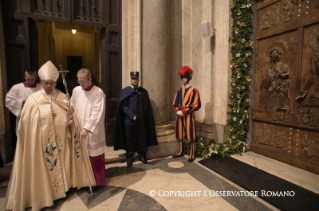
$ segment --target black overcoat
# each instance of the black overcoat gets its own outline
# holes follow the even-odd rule
[[[137,89],[138,94],[137,99],[137,108],[135,125],[134,134],[134,151],[141,152],[146,152],[148,146],[158,145],[157,140],[152,109],[149,96],[147,90],[141,87]],[[122,103],[133,94],[135,90],[129,86],[122,90],[119,102],[119,106],[118,106],[116,123],[115,132],[113,138],[114,146],[114,150],[126,149],[126,141],[124,120],[125,114],[122,109]]]

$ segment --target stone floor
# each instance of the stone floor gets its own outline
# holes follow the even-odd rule
[[[114,163],[106,164],[106,180],[103,186],[93,188],[93,194],[90,193],[88,188],[84,188],[80,190],[72,189],[69,191],[65,199],[56,200],[53,207],[45,208],[43,210],[75,211],[94,210],[140,210],[197,210],[195,211],[205,210],[278,210],[276,208],[257,197],[244,196],[242,197],[225,197],[213,196],[212,190],[217,191],[225,190],[230,191],[239,191],[244,190],[221,176],[198,163],[199,159],[189,164],[186,157],[176,158],[178,159],[167,158],[150,160],[148,166],[136,161],[131,168],[126,167],[126,163]],[[240,160],[305,188],[319,194],[319,175],[314,174],[263,156],[252,152],[248,152],[241,156],[233,156],[233,158]],[[0,183],[0,211],[4,210],[3,205],[7,183],[9,181],[3,179]],[[10,167],[6,166],[7,170],[10,171]]]

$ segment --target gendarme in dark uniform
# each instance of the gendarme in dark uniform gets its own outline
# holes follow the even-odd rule
[[[139,160],[141,160],[143,164],[147,164],[146,153],[148,146],[157,145],[157,141],[151,105],[147,90],[139,86],[139,72],[130,72],[131,80],[131,85],[123,89],[121,93],[119,102],[117,119],[116,124],[116,128],[114,136],[114,150],[125,149],[126,151],[127,166],[132,166],[134,152],[137,151]]]

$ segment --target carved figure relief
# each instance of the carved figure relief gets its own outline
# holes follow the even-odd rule
[[[319,157],[319,139],[311,140],[310,141],[307,134],[305,134],[302,143],[302,147],[301,153],[309,157],[315,157],[313,156]]]
[[[283,122],[289,123],[290,121],[289,114],[289,110],[287,109],[281,108],[277,108],[275,111],[274,118],[273,116],[273,121],[285,121]]]
[[[307,109],[304,111],[303,112],[300,108],[299,110],[299,113],[296,114],[297,122],[297,124],[301,124],[307,126],[314,126],[316,127],[318,123],[319,116],[318,114],[314,115],[311,110]]]
[[[296,100],[304,98],[307,94],[308,90],[318,81],[319,75],[319,27],[316,27],[311,35],[309,42],[310,46],[312,47],[314,51],[310,59],[311,67],[310,66],[310,71],[312,75],[311,77],[306,84],[304,88],[300,89],[296,98]],[[316,83],[314,92],[310,98],[311,98],[311,102],[319,102],[319,83]]]
[[[288,65],[283,62],[287,54],[288,50],[288,46],[284,42],[280,41],[275,41],[269,45],[265,53],[268,61],[268,64],[263,67],[262,83],[260,89],[260,97],[259,102],[262,108],[268,110],[283,111],[287,113],[290,109],[290,106],[288,92],[290,84]]]
[[[263,130],[259,129],[255,131],[255,141],[258,142],[262,142],[262,131]]]
[[[285,23],[286,22],[290,21],[294,15],[294,10],[293,6],[295,6],[287,0],[283,0],[285,1],[282,1],[282,6],[280,8],[280,20]]]
[[[273,131],[269,130],[267,130],[264,135],[264,139],[262,139],[259,141],[260,143],[265,145],[274,146],[278,148],[281,148],[285,146],[288,139],[287,138],[285,134],[285,132],[281,132],[278,130]]]
[[[274,24],[275,26],[276,20],[276,14],[270,10],[267,13],[262,16],[261,21],[261,28],[262,30],[272,27]]]

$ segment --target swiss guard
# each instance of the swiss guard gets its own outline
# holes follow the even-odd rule
[[[184,66],[180,68],[179,74],[181,77],[182,84],[182,88],[178,89],[173,101],[173,107],[175,108],[176,118],[176,132],[175,130],[176,137],[179,141],[179,151],[171,157],[174,158],[184,156],[183,147],[183,139],[186,138],[190,144],[190,152],[188,162],[193,162],[195,159],[195,143],[196,139],[195,116],[195,111],[199,110],[201,107],[200,95],[198,90],[189,84],[190,80],[192,79],[193,71],[190,67]]]

